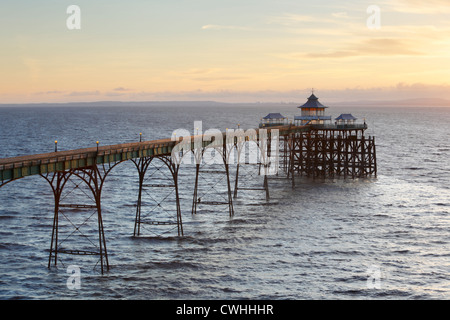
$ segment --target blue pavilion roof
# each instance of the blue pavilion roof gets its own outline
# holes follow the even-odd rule
[[[312,93],[310,97],[309,97],[307,102],[303,105],[298,107],[299,108],[329,108],[323,105],[319,102],[317,97],[313,94]]]
[[[285,119],[285,117],[279,113],[270,113],[265,117],[262,119]]]
[[[341,114],[340,116],[335,119],[336,120],[357,120],[357,118],[356,118],[351,114]]]

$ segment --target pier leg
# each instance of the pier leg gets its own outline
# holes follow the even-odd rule
[[[71,174],[70,172],[56,172],[52,174],[41,175],[50,185],[52,189],[54,197],[54,213],[52,229],[51,243],[50,247],[48,265],[50,269],[53,259],[55,267],[57,265],[58,243],[58,226],[59,210],[61,195],[65,185],[69,178]]]
[[[204,153],[205,149],[197,152],[201,157],[197,159],[196,169],[196,173],[194,191],[192,209],[192,214],[197,214],[197,209],[199,204],[210,205],[227,205],[230,217],[234,216],[233,197],[233,193],[231,189],[230,174],[229,165],[227,159],[228,154],[226,150],[226,144],[222,147],[213,147],[221,156],[223,163],[225,171],[219,170],[201,170],[200,164]],[[219,174],[226,174],[221,178],[214,180],[209,189],[204,194],[200,196],[198,192],[199,184],[199,180],[200,172],[204,173]],[[208,199],[204,199],[205,196],[211,194],[211,191],[215,190],[221,197],[222,199],[226,198],[222,195],[223,191],[215,189],[219,182],[220,182],[226,177],[227,195],[226,201],[221,200],[219,201],[208,201]]]
[[[230,217],[234,216],[234,210],[232,196],[230,181],[229,167],[229,163],[225,163],[225,167],[227,178],[228,199],[229,215]]]
[[[290,171],[292,189],[296,188],[295,187],[294,167],[295,148],[295,139],[294,135],[291,135],[289,143],[290,148],[289,163],[289,173]]]
[[[177,217],[177,224],[178,236],[184,236],[183,225],[182,221],[181,208],[179,195],[178,182],[178,172],[175,178],[174,176],[175,191],[176,193],[176,197]],[[179,167],[178,169],[177,167],[177,173],[178,171]]]
[[[375,141],[375,137],[372,137],[372,146],[371,144],[372,155],[373,161],[372,159],[373,165],[373,172],[375,176],[376,178],[377,176],[377,165],[376,150]]]
[[[136,208],[136,213],[134,229],[133,236],[140,236],[141,217],[142,195],[145,174],[150,164],[153,159],[152,157],[146,157],[144,158],[139,158],[137,161],[132,159],[131,161],[134,163],[138,171],[139,178],[139,182],[138,197]]]
[[[99,244],[98,253],[100,257],[101,272],[103,274],[105,270],[109,272],[109,264],[104,228],[102,214],[101,199],[102,189],[106,178],[114,166],[118,164],[118,163],[105,165],[106,164],[99,165],[95,165],[90,168],[80,170],[73,173],[76,175],[87,184],[92,193],[94,197],[96,210],[97,212],[98,230]]]
[[[237,198],[238,186],[239,175],[239,171],[240,165],[238,161],[236,168],[235,186],[234,191],[234,198]]]
[[[139,178],[138,200],[137,201],[135,223],[133,236],[141,236],[141,224],[164,225],[172,225],[176,224],[178,236],[184,236],[183,230],[178,185],[178,180],[179,164],[175,164],[172,160],[172,158],[167,156],[159,156],[157,157],[148,157],[140,158],[137,160],[132,160],[138,170]],[[171,191],[175,193],[176,222],[170,221],[145,221],[145,220],[142,214],[142,206],[143,192],[146,187],[159,188],[175,188]],[[146,178],[145,177],[150,165],[155,168],[155,172],[162,170],[154,165],[155,158],[163,162],[162,167],[166,166],[169,170],[171,174],[170,177],[172,179],[171,184],[144,184]],[[157,207],[162,210],[162,202],[156,204],[155,208]],[[163,174],[164,178],[169,178],[169,175]],[[164,201],[171,193],[163,199]],[[155,202],[158,202],[154,199]]]
[[[94,256],[99,256],[99,260],[102,274],[109,269],[109,264],[102,216],[101,199],[102,188],[107,175],[116,164],[112,164],[87,167],[82,169],[75,169],[44,174],[41,174],[51,186],[55,199],[51,241],[48,266],[49,268],[53,263],[56,267],[59,254]],[[84,234],[81,229],[88,229],[87,222],[96,214],[97,220],[98,246],[86,235],[90,232]],[[78,200],[80,196],[75,196],[76,190],[81,190],[82,196],[86,197],[95,203],[94,205],[85,204],[61,203],[67,201],[69,195]],[[59,239],[59,233],[62,226],[60,217],[64,217],[67,222],[64,228],[71,226],[75,229],[73,232],[66,235],[64,239]],[[75,215],[68,212],[63,212],[63,209],[69,211],[74,210],[78,211],[89,210],[96,210],[86,219],[81,218],[79,214]],[[85,244],[75,243],[68,238],[79,234]],[[72,190],[66,191],[63,197],[63,192],[67,187],[67,181],[72,181],[74,186]],[[73,178],[79,178],[82,183],[75,183]],[[88,190],[83,191],[81,187],[84,183]],[[68,248],[71,244],[75,248]]]
[[[266,201],[269,201],[270,198],[269,193],[268,179],[267,164],[265,169],[266,173],[264,176],[264,180],[263,187],[265,191],[266,199]]]
[[[267,145],[259,143],[257,144],[259,153],[259,162],[255,163],[257,166],[257,173],[258,177],[263,177],[262,187],[259,185],[257,186],[245,184],[252,178],[256,178],[253,173],[249,173],[246,169],[247,168],[254,165],[246,162],[245,156],[245,152],[246,148],[245,141],[239,141],[236,145],[237,155],[238,159],[236,167],[235,183],[234,188],[233,198],[237,198],[238,190],[260,190],[265,192],[266,200],[270,200],[269,199],[268,175],[269,171],[270,163],[268,162],[270,158],[270,154],[267,154]],[[242,184],[240,175],[244,174],[244,180]],[[249,155],[248,162],[250,162],[250,153]],[[239,182],[241,182],[241,187],[239,187]],[[250,147],[248,147],[249,151],[250,152]]]
[[[102,216],[101,199],[101,194],[104,178],[106,178],[106,174],[102,179],[97,166],[94,167],[95,180],[100,179],[101,181],[100,186],[97,181],[94,185],[96,189],[94,193],[95,201],[97,209],[98,224],[99,242],[99,250],[101,267],[101,271],[103,274],[105,266],[107,271],[109,271],[109,264],[105,236]]]
[[[196,165],[196,170],[195,181],[193,198],[192,213],[192,214],[196,214],[197,208],[197,204],[199,200],[197,199],[198,191],[198,181],[200,169],[200,165],[198,162]]]
[[[164,162],[169,169],[171,173],[174,185],[176,200],[175,198],[176,204],[176,212],[177,228],[178,236],[184,236],[182,220],[180,201],[179,195],[178,184],[178,176],[180,165],[179,163],[175,163],[172,159],[172,157],[162,156],[164,157],[160,157],[160,160]]]

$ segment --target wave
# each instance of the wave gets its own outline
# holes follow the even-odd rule
[[[150,270],[155,269],[170,270],[183,269],[198,270],[203,269],[205,268],[201,265],[197,263],[193,263],[181,260],[174,260],[170,261],[151,261],[144,263],[146,264],[141,264],[137,267],[141,270]]]

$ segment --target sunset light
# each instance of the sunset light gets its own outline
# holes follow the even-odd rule
[[[447,81],[449,70],[448,60],[450,27],[448,20],[450,6],[447,1],[434,0],[432,9],[429,2],[400,0],[382,1],[349,1],[339,2],[324,0],[312,4],[298,1],[191,1],[77,1],[76,7],[66,1],[40,1],[40,6],[31,1],[3,1],[0,16],[2,52],[0,83],[0,103],[60,102],[117,100],[123,101],[171,100],[264,101],[290,101],[313,85],[320,88],[323,96],[332,101],[344,99],[346,92],[358,92],[373,100],[433,97],[450,98],[450,85]]]

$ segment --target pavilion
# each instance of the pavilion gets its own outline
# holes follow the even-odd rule
[[[282,115],[279,113],[269,113],[268,115],[261,119],[260,127],[264,127],[277,126],[285,125],[286,123],[287,118]]]
[[[301,108],[301,116],[295,116],[294,120],[296,125],[315,124],[325,124],[325,121],[331,121],[331,116],[325,116],[325,109],[328,108],[320,103],[318,98],[312,93],[307,102],[297,108]]]

